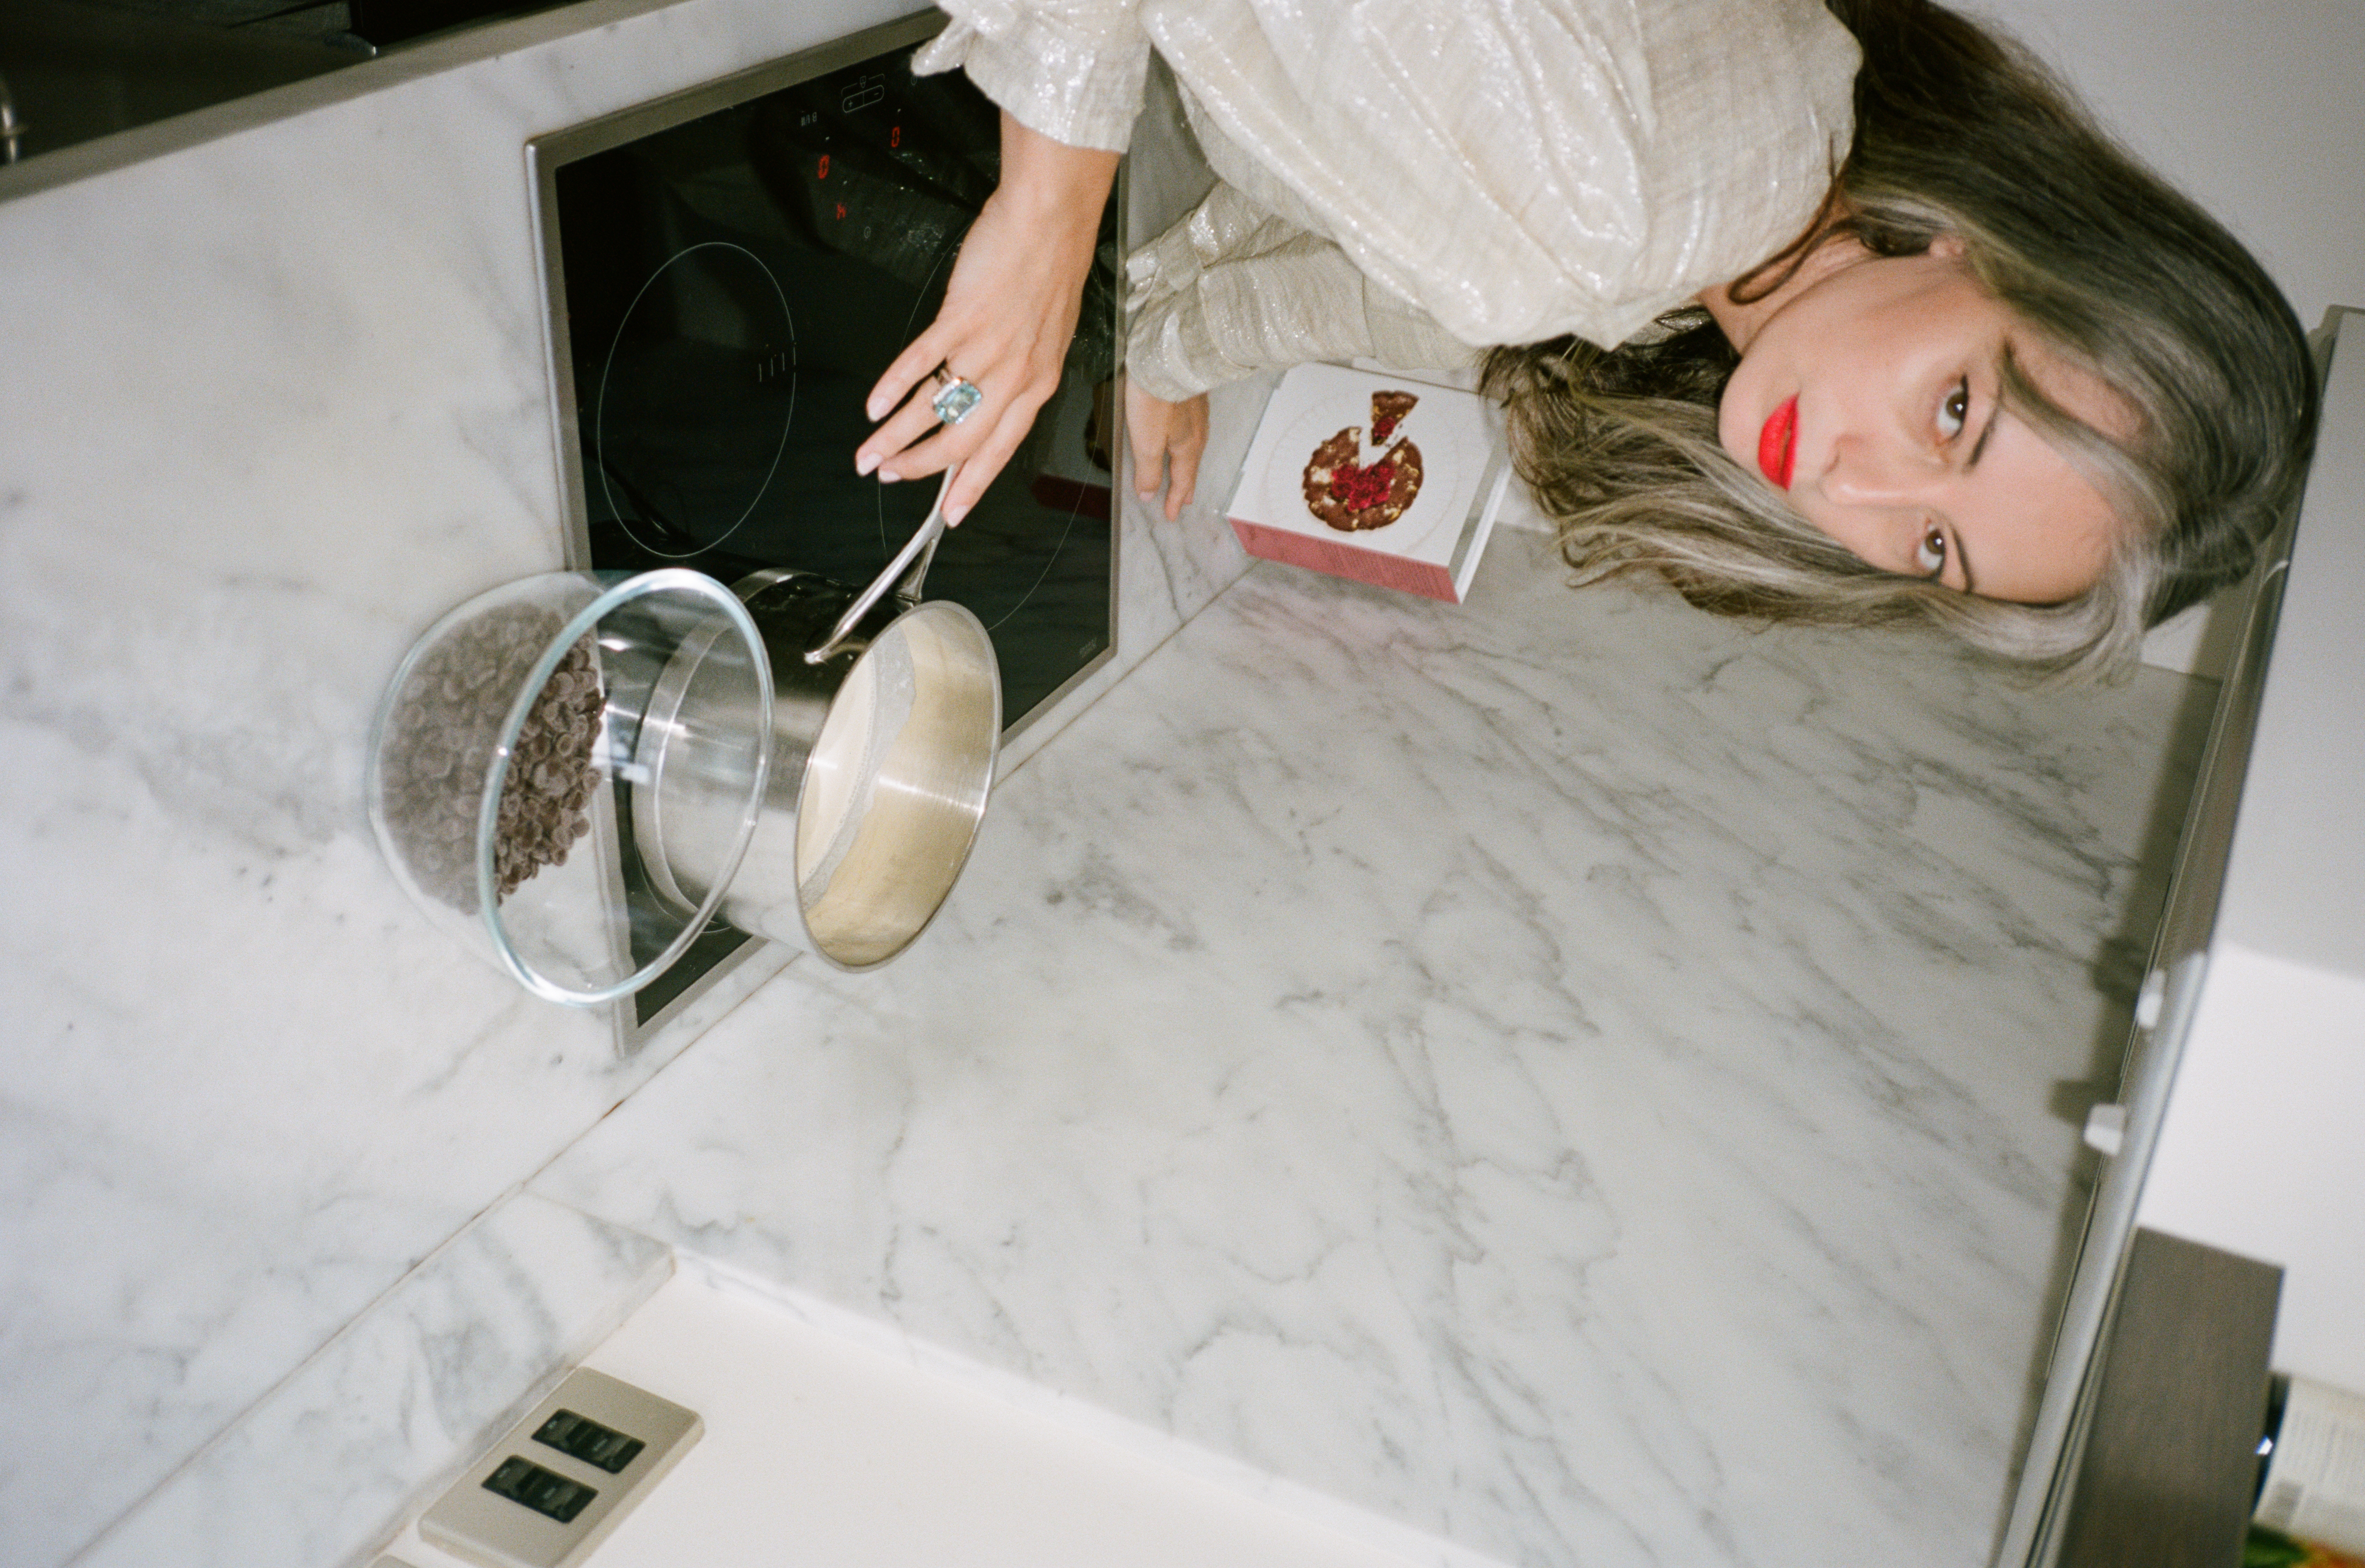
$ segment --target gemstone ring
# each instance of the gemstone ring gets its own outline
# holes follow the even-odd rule
[[[950,372],[948,365],[940,364],[933,374],[940,387],[932,399],[931,406],[939,422],[948,426],[958,424],[970,415],[983,400],[983,393],[975,384]]]

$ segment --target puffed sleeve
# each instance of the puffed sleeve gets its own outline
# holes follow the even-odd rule
[[[1819,0],[1143,0],[1140,23],[1182,84],[1192,127],[1215,173],[1265,210],[1337,243],[1378,290],[1470,343],[1531,342],[1572,332],[1613,346],[1706,287],[1734,279],[1799,235],[1820,208],[1850,143],[1856,42]]]
[[[1150,44],[1138,19],[1138,0],[940,0],[953,22],[913,59],[915,75],[962,68],[984,95],[1030,129],[1070,146],[1124,151],[1141,105]]]
[[[1175,402],[1259,371],[1317,360],[1375,359],[1402,371],[1451,369],[1472,364],[1478,351],[1452,337],[1424,313],[1373,287],[1338,245],[1258,207],[1234,187],[1219,182],[1200,206],[1168,232],[1129,257],[1127,372],[1147,392]]]

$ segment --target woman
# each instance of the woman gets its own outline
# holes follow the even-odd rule
[[[1006,116],[1003,185],[965,248],[944,313],[879,383],[874,419],[921,389],[862,446],[857,466],[908,478],[966,458],[955,501],[974,499],[1055,382],[1115,151],[1089,146],[1136,86],[1102,64],[1134,49],[1136,22],[1158,35],[1226,187],[1137,262],[1128,420],[1140,487],[1166,479],[1170,517],[1190,498],[1205,429],[1204,386],[1263,364],[1371,353],[1408,369],[1485,354],[1485,385],[1508,402],[1515,450],[1582,578],[1652,571],[1712,610],[1855,624],[1922,619],[2007,657],[2054,669],[2101,670],[2123,661],[2147,625],[2241,574],[2299,487],[2314,414],[2314,379],[2301,330],[2262,269],[2218,226],[2105,140],[2024,55],[1923,0],[1752,0],[1737,6],[1466,1],[1427,35],[1408,19],[1368,48],[1353,35],[1380,7],[1298,5],[1262,17],[1254,0],[957,0],[1011,25],[1001,41],[958,25],[937,48],[1041,129]],[[977,417],[936,434],[930,370],[944,364],[985,392]],[[1335,59],[1286,26],[1328,12]],[[1374,146],[1372,180],[1339,149]]]

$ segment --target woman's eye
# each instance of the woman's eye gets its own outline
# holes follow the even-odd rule
[[[1942,403],[1939,414],[1939,428],[1945,439],[1952,441],[1961,433],[1967,424],[1970,402],[1970,390],[1967,376],[1956,384]]]
[[[1947,551],[1945,535],[1940,527],[1933,525],[1926,529],[1917,548],[1915,559],[1916,565],[1924,576],[1934,580],[1943,575],[1946,563]]]

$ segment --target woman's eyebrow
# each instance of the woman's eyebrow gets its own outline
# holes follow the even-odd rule
[[[1977,595],[1976,578],[1963,544],[1963,536],[1958,527],[1953,538],[1953,549],[1956,560],[1960,564],[1963,572],[1965,587],[1964,591],[1967,594]]]
[[[2002,404],[2000,398],[1991,404],[1990,417],[1975,443],[1965,465],[1966,471],[1975,468],[2000,420],[2002,409]]]
[[[1967,471],[1975,467],[1998,425],[2007,399],[2007,390],[2025,377],[2013,343],[2008,335],[1999,347],[1993,370],[1995,392],[1990,404],[1989,420],[1976,441],[1965,465]]]

